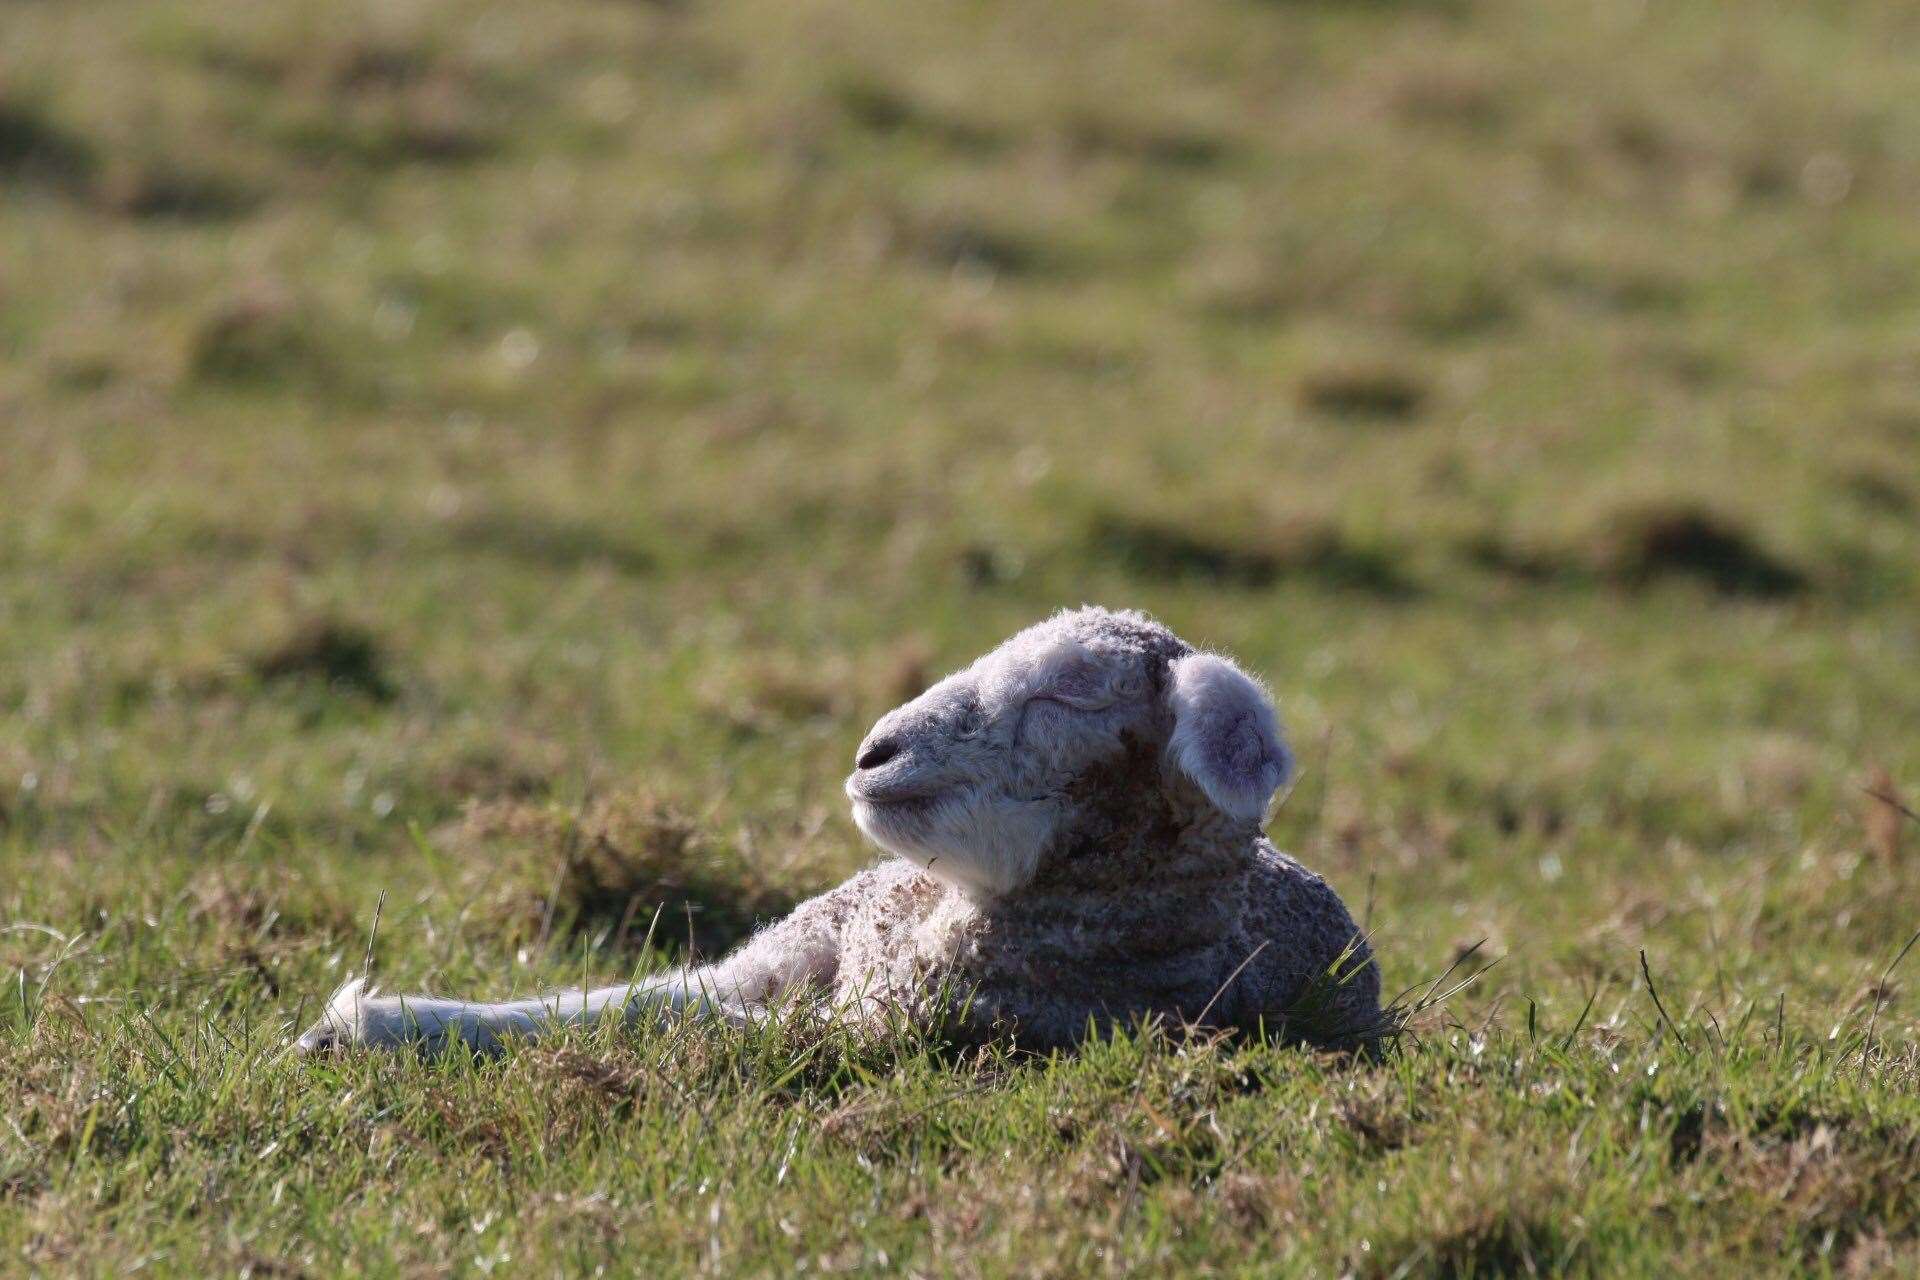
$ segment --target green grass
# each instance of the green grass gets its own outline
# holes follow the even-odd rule
[[[1904,2],[1586,4],[1480,0],[860,4],[427,0],[409,5],[88,2],[7,7],[0,46],[0,1272],[320,1274],[910,1271],[920,1274],[1900,1274],[1920,1266],[1920,1007],[1912,993],[1920,828],[1862,788],[1920,795],[1920,6]],[[284,1038],[372,948],[384,982],[490,996],[617,975],[729,940],[867,859],[837,791],[854,745],[877,713],[1053,608],[1083,601],[1142,607],[1271,678],[1306,768],[1271,829],[1369,918],[1391,991],[1482,973],[1376,1064],[1146,1033],[1059,1060],[957,1059],[919,1028],[874,1046],[795,1026],[566,1038],[497,1060],[289,1059]]]

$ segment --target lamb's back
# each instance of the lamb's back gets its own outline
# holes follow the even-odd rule
[[[1344,1047],[1373,1042],[1382,1031],[1379,967],[1365,938],[1336,891],[1324,880],[1262,838],[1252,850],[1243,916],[1246,945],[1259,951],[1235,985],[1237,1020],[1246,1027],[1264,1024],[1266,1028],[1323,1046]]]
[[[1263,840],[1215,878],[1128,894],[1066,896],[1023,894],[981,910],[956,889],[903,860],[885,859],[834,893],[843,916],[834,997],[863,1019],[885,1021],[899,1015],[936,1020],[957,1040],[986,1039],[1012,1032],[1030,1048],[1069,1047],[1087,1034],[1153,1015],[1176,1025],[1207,1013],[1210,1024],[1230,1021],[1333,1047],[1373,1040],[1379,1028],[1379,975],[1370,951],[1339,896],[1326,882]],[[935,1009],[936,1000],[967,991],[962,1009]]]

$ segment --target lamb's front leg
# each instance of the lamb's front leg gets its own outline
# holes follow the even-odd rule
[[[587,991],[564,991],[519,1001],[475,1002],[416,994],[381,995],[357,978],[336,990],[318,1021],[296,1040],[298,1050],[310,1052],[345,1046],[390,1048],[414,1043],[432,1052],[461,1039],[478,1050],[493,1050],[506,1037],[534,1037],[557,1027],[595,1022],[611,1015],[632,1022],[674,1011],[689,1010],[735,1022],[743,1021],[747,1011],[737,992],[722,993],[720,972],[709,967],[672,972],[642,981]]]
[[[740,1023],[756,1009],[797,988],[830,986],[838,969],[840,932],[850,907],[871,894],[877,868],[797,907],[787,918],[762,930],[719,964],[672,971],[646,980],[588,991],[565,991],[519,1001],[483,1003],[420,995],[380,995],[356,979],[336,990],[320,1019],[295,1042],[303,1052],[343,1046],[394,1047],[414,1043],[433,1050],[458,1040],[488,1050],[509,1036],[537,1036],[554,1027],[594,1022],[612,1015],[634,1022],[680,1010]]]

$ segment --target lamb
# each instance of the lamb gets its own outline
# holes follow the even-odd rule
[[[635,1021],[678,1011],[743,1023],[775,1004],[808,997],[826,1015],[869,1029],[900,1015],[939,1021],[951,1039],[972,1043],[999,1038],[1044,1052],[1154,1016],[1176,1025],[1258,1030],[1325,1047],[1368,1047],[1385,1031],[1377,962],[1341,900],[1324,881],[1278,850],[1261,834],[1267,808],[1294,766],[1266,691],[1226,657],[1197,650],[1142,613],[1083,607],[1039,622],[879,720],[859,747],[845,788],[857,827],[889,856],[759,932],[722,961],[616,986],[495,1004],[378,993],[355,981],[338,990],[298,1048],[467,1044],[489,1050],[505,1039],[614,1015]]]

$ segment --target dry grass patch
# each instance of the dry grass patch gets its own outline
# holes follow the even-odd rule
[[[1676,1129],[1673,1144],[1676,1159],[1694,1162],[1727,1193],[1760,1202],[1765,1208],[1750,1219],[1755,1230],[1751,1244],[1764,1256],[1797,1256],[1811,1266],[1823,1259],[1850,1259],[1858,1246],[1861,1260],[1914,1240],[1920,1204],[1920,1132],[1906,1124],[1876,1125],[1850,1117],[1799,1112],[1777,1117],[1762,1116],[1738,1128],[1718,1106],[1690,1112]]]
[[[210,311],[193,333],[187,354],[185,372],[189,381],[207,386],[245,389],[284,386],[329,390],[346,373],[314,316],[276,284],[258,282]]]
[[[862,131],[891,140],[913,138],[943,149],[967,155],[982,155],[999,149],[1007,141],[999,131],[935,106],[879,78],[860,74],[844,76],[833,88],[834,100],[847,119]]]
[[[718,672],[702,689],[703,702],[740,733],[770,734],[788,726],[810,721],[850,719],[855,709],[856,679],[845,661],[803,659],[793,655],[761,654],[748,659],[739,666]]]
[[[1057,133],[1070,154],[1085,159],[1109,158],[1175,169],[1206,169],[1218,164],[1228,157],[1228,145],[1220,138],[1200,130],[1164,123],[1145,116],[1131,116],[1083,110],[1069,114]]]
[[[1420,1197],[1383,1214],[1372,1208],[1352,1229],[1368,1242],[1365,1249],[1352,1242],[1344,1255],[1352,1274],[1370,1277],[1470,1277],[1549,1276],[1579,1272],[1582,1259],[1591,1255],[1581,1181],[1567,1174],[1557,1152],[1499,1145],[1486,1130],[1463,1118],[1463,1133],[1445,1172],[1420,1182]],[[1396,1181],[1410,1176],[1411,1168],[1397,1172]]]
[[[262,888],[237,870],[221,868],[196,879],[187,896],[190,917],[206,924],[220,937],[238,946],[243,939],[254,943],[267,938],[296,939],[318,936],[350,936],[360,924],[349,907],[328,891],[303,878],[291,885],[284,880],[272,888]]]
[[[576,809],[502,798],[471,805],[462,819],[440,833],[442,843],[462,864],[461,877],[491,919],[515,936],[545,938],[559,931],[596,934],[607,930],[616,947],[639,943],[653,927],[657,943],[685,942],[697,954],[712,957],[723,953],[758,925],[787,913],[798,899],[795,894],[764,879],[719,847],[695,821],[662,801],[646,796],[614,795]]]

